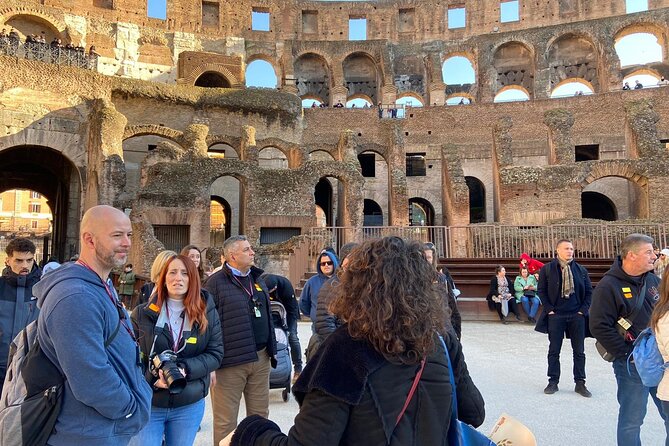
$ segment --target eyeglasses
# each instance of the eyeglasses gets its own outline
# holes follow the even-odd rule
[[[333,262],[331,261],[324,261],[326,262],[321,262],[320,265],[323,266],[332,266],[333,264]]]
[[[435,249],[435,247],[434,243],[428,242],[424,244],[424,247],[427,249]]]

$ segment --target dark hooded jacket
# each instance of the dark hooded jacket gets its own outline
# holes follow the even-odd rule
[[[0,391],[3,385],[6,371],[10,344],[20,331],[37,318],[39,313],[36,297],[34,297],[33,286],[40,280],[41,270],[34,264],[32,271],[27,275],[22,276],[16,274],[8,267],[4,268],[0,282]]]
[[[627,320],[633,311],[638,300],[644,281],[646,282],[646,291],[643,304],[634,319],[630,320],[632,324],[630,329],[634,339],[644,329],[648,326],[652,312],[659,296],[659,279],[652,270],[638,277],[630,276],[623,270],[621,258],[617,257],[609,270],[599,282],[594,291],[590,313],[589,327],[592,334],[602,345],[609,352],[617,358],[626,358],[632,350],[633,343],[624,339],[616,329],[617,320],[624,316]]]
[[[108,294],[102,281],[96,273],[79,264],[69,263],[46,275],[34,288],[40,310],[38,322],[38,334],[43,352],[66,377],[61,409],[56,421],[55,428],[47,443],[52,446],[114,446],[126,444],[138,433],[149,420],[152,392],[144,377],[138,362],[138,350],[132,336],[132,328],[127,313],[120,305],[110,280],[107,287],[112,296]],[[109,340],[114,332],[118,332],[111,343],[105,348],[105,340]]]
[[[366,341],[352,339],[345,324],[329,337],[307,365],[293,388],[300,410],[287,436],[281,433],[279,427],[271,421],[256,416],[248,417],[240,423],[232,439],[232,446],[336,445],[449,446],[447,435],[450,427],[452,390],[449,377],[448,364],[441,342],[437,339],[437,350],[430,354],[416,391],[397,427],[395,422],[405,402],[420,365],[393,364],[389,362]],[[445,340],[453,364],[456,383],[459,419],[475,426],[483,424],[485,415],[483,398],[470,378],[459,341],[451,330]]]
[[[314,276],[308,279],[300,295],[300,308],[303,314],[311,319],[312,322],[316,322],[316,317],[318,297],[319,292],[324,283],[331,277],[335,275],[336,271],[339,266],[339,263],[336,255],[330,251],[325,250],[317,256],[316,266],[317,274]],[[320,264],[320,260],[323,255],[327,255],[332,260],[334,267],[332,276],[326,276],[322,271]]]
[[[219,368],[224,353],[220,319],[212,298],[206,290],[202,290],[201,297],[206,303],[206,315],[208,323],[206,330],[202,333],[196,323],[190,332],[184,331],[178,348],[185,346],[183,350],[177,353],[177,365],[186,371],[187,385],[179,394],[170,395],[168,389],[154,388],[152,402],[153,406],[165,408],[174,408],[192,404],[207,396],[210,382],[209,374]],[[165,327],[157,327],[156,323],[160,314],[160,309],[155,303],[158,296],[154,296],[148,303],[137,307],[133,310],[131,317],[135,333],[140,342],[140,348],[143,354],[143,364],[145,368],[145,376],[149,384],[153,385],[157,379],[151,372],[148,364],[153,344],[153,354],[159,354],[166,350],[173,350],[173,340],[171,332]]]

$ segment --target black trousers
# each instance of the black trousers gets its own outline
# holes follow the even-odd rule
[[[549,348],[548,353],[548,372],[549,382],[559,382],[560,376],[560,353],[565,333],[570,339],[573,352],[573,370],[574,382],[585,381],[585,356],[584,349],[585,327],[585,316],[577,313],[567,314],[561,314],[557,313],[552,315],[547,315],[548,321]]]
[[[508,300],[508,310],[509,308],[508,314],[513,314],[520,318],[520,314],[518,308],[515,297]],[[495,308],[501,321],[505,318],[502,312],[502,306],[501,302],[494,302]]]

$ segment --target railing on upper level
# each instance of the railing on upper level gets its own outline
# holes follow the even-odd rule
[[[544,258],[552,257],[556,242],[561,239],[569,239],[574,245],[576,258],[610,258],[615,256],[623,239],[631,233],[642,233],[653,237],[656,246],[663,248],[669,245],[669,224],[653,223],[613,223],[538,225],[526,226],[494,224],[480,224],[465,226],[421,226],[393,227],[385,226],[356,228],[352,227],[333,227],[311,228],[310,233],[311,239],[322,247],[331,246],[338,250],[343,244],[354,241],[359,242],[369,239],[392,235],[396,235],[407,239],[434,243],[438,257],[499,258],[517,257],[525,251],[534,257]]]
[[[83,48],[68,48],[60,46],[53,46],[47,43],[35,42],[29,42],[21,43],[19,39],[3,36],[0,39],[0,54],[24,58],[28,60],[36,60],[47,63],[71,66],[97,71],[98,55],[94,53],[86,53]]]

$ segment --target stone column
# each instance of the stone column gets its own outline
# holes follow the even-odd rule
[[[648,99],[643,99],[625,103],[626,123],[629,131],[626,132],[630,139],[628,146],[630,149],[629,157],[634,158],[640,158],[663,157],[667,151],[660,144],[657,128],[657,124],[660,119],[660,115],[652,108],[652,102]]]
[[[446,88],[446,84],[443,82],[432,82],[429,86],[429,97],[428,95],[429,103],[425,105],[439,106],[443,106],[446,101],[446,96],[445,92]]]
[[[397,88],[392,84],[385,84],[381,89],[381,100],[383,104],[394,105],[397,99]],[[376,103],[371,105],[377,105]]]
[[[333,106],[340,101],[342,104],[346,105],[346,101],[348,96],[348,89],[343,86],[335,86],[330,90],[331,104],[329,105]]]
[[[575,162],[575,153],[571,135],[571,130],[574,123],[574,118],[570,111],[562,109],[547,110],[544,114],[544,123],[548,126],[549,132],[549,147],[550,151],[549,160],[549,164],[563,164]]]

